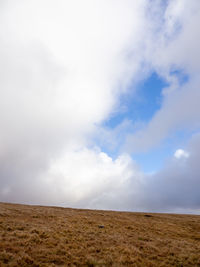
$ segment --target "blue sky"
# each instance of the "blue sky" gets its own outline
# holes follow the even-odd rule
[[[134,91],[130,84],[127,94],[121,96],[120,101],[120,106],[119,111],[113,114],[110,119],[104,122],[104,126],[109,129],[113,129],[120,125],[124,120],[128,120],[132,122],[132,124],[139,123],[148,123],[159,109],[161,108],[162,104],[163,97],[162,93],[163,89],[169,86],[169,83],[158,75],[156,72],[153,72],[149,77],[143,80],[138,83],[135,90]],[[183,130],[182,131],[178,131],[169,137],[163,142],[156,147],[146,152],[136,153],[132,153],[132,157],[139,165],[142,170],[146,173],[151,173],[160,170],[164,163],[173,155],[177,148],[185,145],[191,136],[191,134]],[[188,81],[188,76],[181,71],[176,70],[171,72],[170,74],[176,77],[181,85],[182,85]],[[116,151],[110,151],[104,146],[101,148],[106,152],[112,156],[116,157],[120,151],[120,147],[116,147]],[[135,83],[134,85],[134,90],[135,88]],[[127,128],[127,133],[129,130]],[[117,144],[120,146],[121,144]]]
[[[148,77],[141,81],[136,85],[134,83],[128,87],[128,93],[120,96],[119,105],[116,112],[112,114],[108,120],[104,121],[103,126],[113,130],[126,120],[130,121],[133,125],[138,123],[145,124],[149,122],[156,113],[162,107],[163,95],[163,90],[170,86],[170,83],[155,72],[152,72]],[[169,135],[164,141],[146,152],[135,153],[131,153],[132,159],[137,162],[143,172],[148,173],[155,173],[162,169],[165,164],[174,154],[179,147],[186,147],[187,144],[194,132],[187,129],[180,130],[177,130]],[[169,73],[173,77],[178,81],[179,86],[184,86],[189,80],[189,76],[182,70],[174,70]],[[118,141],[118,145],[113,149],[100,144],[102,150],[112,157],[116,158],[119,154],[121,150],[121,145],[123,148],[123,141]],[[121,132],[123,137],[130,132],[133,131],[133,127],[131,127],[126,129],[125,133]]]
[[[117,112],[108,120],[104,123],[106,127],[113,128],[120,124],[124,119],[128,119],[133,122],[140,121],[145,121],[145,122],[149,121],[158,109],[160,108],[162,100],[162,89],[168,85],[163,79],[162,79],[154,72],[146,79],[141,81],[136,87],[137,87],[135,92],[135,84],[133,85],[134,89],[133,91],[131,85],[129,86],[128,93],[120,97],[120,103],[121,111]]]
[[[137,86],[134,84],[134,90],[130,84],[127,94],[121,96],[119,103],[120,106],[118,111],[112,115],[110,119],[104,122],[104,126],[109,129],[113,129],[123,122],[125,120],[129,120],[134,124],[138,122],[147,123],[161,106],[162,102],[162,92],[163,88],[167,87],[168,83],[158,76],[156,72],[153,72],[149,77],[144,80],[140,81]],[[133,159],[138,162],[143,171],[148,172],[152,172],[158,170],[162,165],[163,161],[166,157],[170,156],[174,148],[164,145],[151,151],[147,153],[132,154]],[[117,156],[117,154],[120,149],[117,147],[116,151],[112,151],[111,154],[113,156]],[[104,146],[103,148],[108,154],[109,152]],[[135,86],[137,87],[135,91]]]
[[[185,148],[192,134],[193,133],[185,131],[181,130],[183,131],[178,131],[173,134],[169,137],[163,142],[155,148],[147,152],[132,154],[133,159],[135,159],[138,163],[143,171],[146,173],[155,173],[160,170],[161,170],[164,165],[174,154],[177,149],[181,147],[181,148]]]

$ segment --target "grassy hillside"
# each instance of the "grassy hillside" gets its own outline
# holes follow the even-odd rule
[[[73,209],[63,208],[19,205],[0,203],[0,266],[92,266],[190,266],[200,266],[200,216],[135,213]]]

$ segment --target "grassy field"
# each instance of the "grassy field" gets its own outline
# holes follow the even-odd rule
[[[52,207],[30,206],[0,203],[0,266],[107,266],[200,266],[200,216],[182,215],[156,214],[135,213],[91,210],[84,210]]]

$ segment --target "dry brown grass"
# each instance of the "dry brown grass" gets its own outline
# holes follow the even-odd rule
[[[19,205],[0,203],[0,266],[100,266],[112,266],[116,267],[121,266],[200,266],[200,216],[159,214],[152,214],[136,213],[73,209],[48,207]],[[104,228],[98,226],[103,224]]]

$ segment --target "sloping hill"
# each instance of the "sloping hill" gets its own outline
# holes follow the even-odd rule
[[[107,266],[200,266],[200,216],[182,215],[156,214],[135,213],[91,210],[85,210],[51,207],[32,206],[0,203],[0,266]]]

